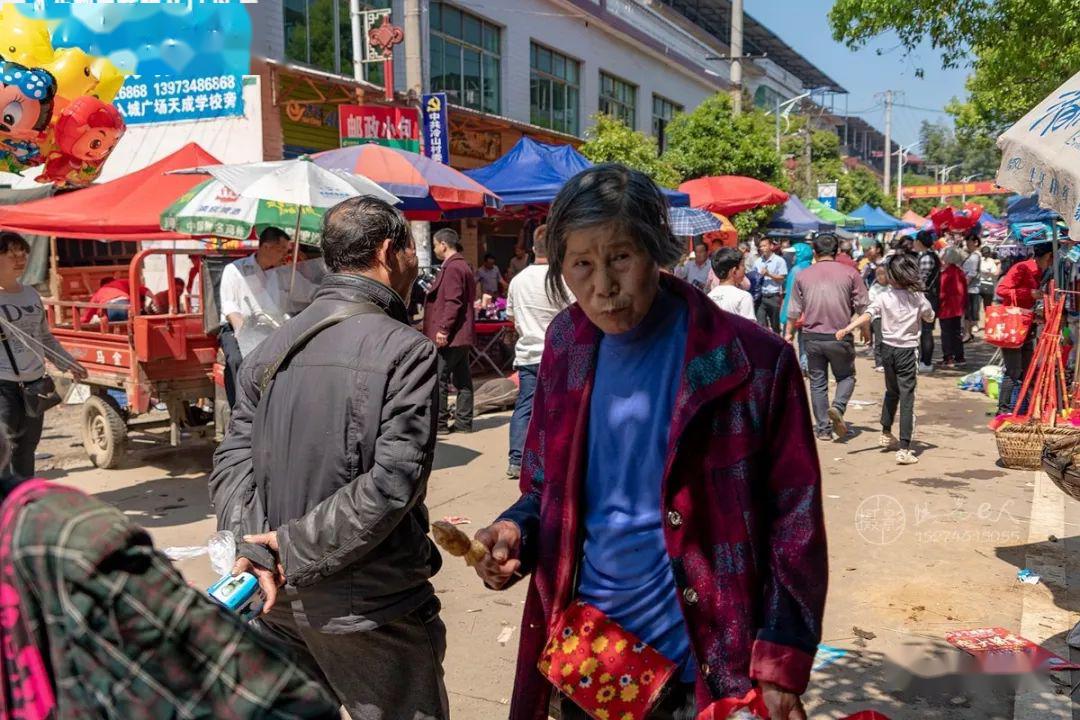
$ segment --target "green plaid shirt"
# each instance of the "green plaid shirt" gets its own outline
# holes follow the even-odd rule
[[[188,586],[168,560],[154,550],[149,536],[112,506],[63,486],[45,486],[47,490],[33,498],[17,513],[9,557],[20,602],[20,625],[7,636],[18,644],[36,644],[50,671],[57,702],[52,718],[210,718],[339,719],[338,703],[279,649],[201,593]],[[0,708],[18,709],[18,697],[4,697]]]

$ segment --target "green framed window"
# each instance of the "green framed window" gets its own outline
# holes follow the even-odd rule
[[[501,30],[498,26],[448,3],[433,1],[430,5],[430,85],[433,92],[446,92],[450,101],[455,104],[486,112],[497,114],[501,112]]]
[[[600,72],[599,110],[620,120],[632,129],[636,127],[636,86],[605,72]]]
[[[534,42],[530,46],[530,120],[533,124],[573,135],[578,135],[580,124],[580,62]]]

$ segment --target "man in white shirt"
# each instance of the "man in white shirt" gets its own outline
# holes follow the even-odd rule
[[[507,476],[515,479],[520,476],[521,457],[532,409],[532,402],[547,329],[551,322],[566,306],[550,296],[547,286],[546,226],[542,225],[534,233],[534,263],[515,275],[509,286],[506,313],[514,321],[518,339],[515,349],[515,365],[519,380],[519,392],[510,424],[510,443]]]
[[[757,321],[763,326],[780,333],[779,319],[788,268],[787,264],[781,256],[775,254],[772,239],[763,238],[758,242],[759,256],[753,267],[763,279],[761,297],[757,309]]]
[[[299,270],[293,279],[292,267],[286,263],[292,248],[290,239],[284,231],[275,227],[268,227],[260,234],[258,251],[234,262],[223,269],[219,290],[222,330],[218,338],[226,360],[225,377],[226,394],[231,408],[235,400],[235,378],[244,356],[252,351],[264,337],[286,320],[289,314],[297,311],[310,302],[316,287]]]
[[[751,294],[740,287],[746,275],[742,252],[738,248],[726,247],[717,250],[712,259],[712,269],[718,281],[717,286],[709,292],[709,297],[723,310],[743,317],[753,322],[756,318]]]
[[[694,257],[690,259],[676,271],[676,276],[705,292],[711,291],[711,269],[709,261],[708,248],[706,244],[700,240],[694,243]]]

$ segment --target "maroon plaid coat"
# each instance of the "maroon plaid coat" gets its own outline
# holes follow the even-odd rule
[[[719,698],[745,695],[754,680],[773,682],[794,692],[804,692],[820,634],[827,580],[827,558],[821,499],[820,472],[802,377],[793,351],[782,339],[745,320],[719,310],[706,295],[666,275],[661,283],[687,301],[690,333],[673,419],[662,495],[665,539],[699,671],[697,694],[699,710]],[[549,329],[523,459],[520,500],[502,516],[521,525],[523,568],[533,574],[524,613],[511,720],[545,720],[551,687],[535,668],[553,622],[575,595],[574,577],[581,550],[582,486],[586,473],[589,402],[600,334],[576,304],[556,317]]]

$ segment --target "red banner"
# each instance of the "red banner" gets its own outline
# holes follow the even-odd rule
[[[415,152],[419,152],[420,117],[418,109],[378,105],[340,105],[339,110],[339,127],[342,147],[372,142]]]
[[[927,185],[911,186],[903,188],[903,196],[907,199],[930,198],[943,196],[1011,194],[1012,191],[1000,187],[990,181],[982,181],[962,183],[964,182]]]

